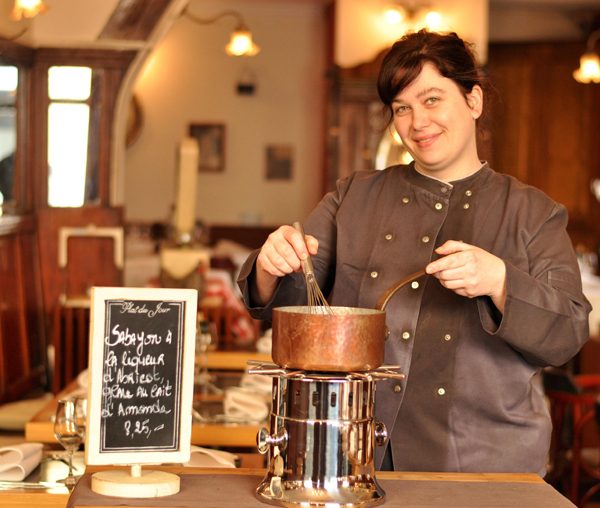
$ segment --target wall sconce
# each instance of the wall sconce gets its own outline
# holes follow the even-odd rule
[[[230,41],[225,48],[226,53],[231,56],[254,56],[260,52],[260,48],[253,42],[251,33],[240,14],[236,11],[231,10],[225,11],[217,15],[210,18],[200,18],[190,13],[186,7],[182,14],[196,23],[205,25],[214,23],[222,18],[229,16],[235,18],[237,22],[237,28],[231,33]]]
[[[13,20],[18,21],[24,18],[32,18],[39,14],[46,12],[47,8],[43,0],[15,0],[11,15]]]
[[[600,37],[600,29],[597,29],[592,32],[587,41],[587,50],[580,58],[580,67],[573,72],[573,76],[576,81],[587,84],[592,82],[596,83],[600,83],[600,57],[595,51],[595,45]]]
[[[403,23],[410,29],[426,28],[433,31],[438,30],[442,27],[443,18],[440,13],[434,10],[430,5],[416,2],[406,2],[397,1],[388,6],[384,13],[384,17],[387,23],[391,25],[399,25]]]

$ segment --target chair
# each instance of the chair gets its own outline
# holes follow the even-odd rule
[[[548,368],[543,371],[544,388],[549,401],[553,427],[550,455],[550,465],[547,480],[565,492],[573,503],[578,504],[583,475],[600,480],[600,460],[594,466],[592,454],[599,451],[598,435],[590,424],[596,423],[595,414],[600,392],[600,374],[591,374],[573,375],[562,369]],[[589,491],[583,496],[582,501],[589,499],[600,488],[600,484],[590,495]]]
[[[594,495],[600,491],[600,396],[596,396],[593,409],[586,412],[581,418],[577,426],[574,430],[575,438],[573,445],[573,461],[574,467],[577,467],[577,479],[582,472],[592,481],[593,485],[585,490],[581,496],[578,506],[583,507]],[[584,446],[585,442],[586,430],[592,431],[587,434],[592,435],[595,439],[594,445],[589,447]]]
[[[76,377],[82,371],[88,367],[88,343],[90,320],[90,303],[88,298],[78,300],[72,299],[68,300],[62,299],[55,305],[52,321],[52,343],[54,350],[54,361],[52,381],[52,390],[55,394],[59,392]]]
[[[90,319],[90,308],[89,289],[93,286],[107,286],[121,285],[124,256],[124,233],[122,227],[98,227],[94,225],[83,227],[58,227],[58,266],[60,271],[61,291],[52,309],[51,326],[51,339],[53,348],[52,377],[52,392],[58,393],[88,366],[88,350]],[[85,261],[104,254],[107,240],[112,240],[112,267],[108,262],[102,268],[110,265],[110,269],[102,269]],[[119,273],[118,280],[114,279],[114,273]]]

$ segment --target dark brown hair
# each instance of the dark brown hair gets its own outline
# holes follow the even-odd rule
[[[391,105],[393,100],[401,91],[415,80],[422,70],[424,63],[429,62],[436,66],[441,75],[454,81],[465,95],[471,91],[475,85],[484,86],[482,75],[479,71],[471,45],[462,40],[456,33],[442,33],[430,32],[424,29],[414,33],[410,33],[395,42],[383,59],[378,78],[377,87],[380,98],[391,115]]]

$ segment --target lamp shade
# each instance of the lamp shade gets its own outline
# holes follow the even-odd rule
[[[600,83],[600,57],[594,52],[586,52],[580,58],[580,67],[572,73],[575,80],[581,83]]]
[[[45,5],[43,0],[15,0],[14,6],[11,15],[12,18],[17,21],[23,18],[32,18],[41,13],[43,13],[47,10],[47,6]]]
[[[225,48],[226,54],[233,56],[253,56],[259,53],[260,49],[253,41],[251,33],[246,27],[238,27],[231,35],[230,42]]]

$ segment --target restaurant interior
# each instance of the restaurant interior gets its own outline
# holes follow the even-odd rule
[[[379,64],[388,47],[405,32],[423,27],[455,32],[474,44],[475,53],[493,88],[478,134],[479,153],[493,168],[539,188],[569,209],[568,231],[580,263],[584,291],[594,308],[590,316],[590,340],[570,363],[546,373],[546,395],[555,426],[545,481],[577,506],[600,506],[600,231],[600,6],[597,0],[151,0],[58,0],[30,1],[0,0],[0,505],[39,506],[42,492],[51,496],[44,506],[67,506],[69,489],[39,489],[42,481],[67,475],[68,466],[54,428],[58,400],[88,393],[91,287],[196,289],[198,293],[190,467],[264,469],[266,459],[256,448],[257,433],[270,415],[271,379],[248,373],[248,362],[271,362],[271,323],[253,320],[244,307],[235,280],[243,261],[280,225],[303,220],[336,180],[362,169],[381,169],[411,158],[386,124],[375,86]],[[18,479],[38,487],[5,486],[8,451],[24,443],[41,443],[37,457]],[[77,474],[86,469],[81,446],[73,455]]]

